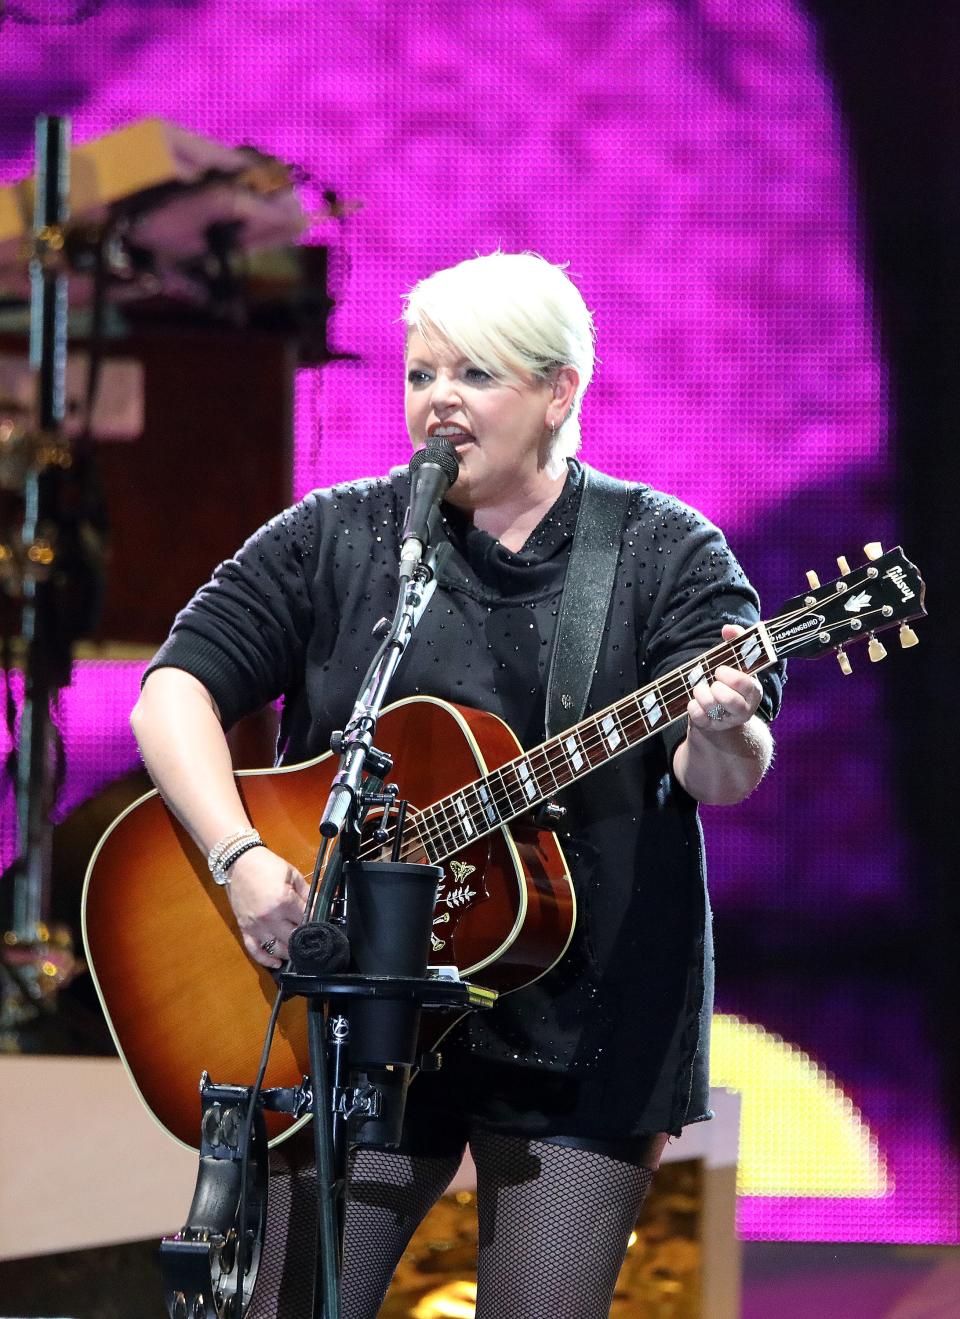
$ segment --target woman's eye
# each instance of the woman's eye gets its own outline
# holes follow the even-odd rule
[[[410,385],[415,386],[419,386],[424,384],[430,379],[429,374],[425,371],[417,369],[411,369],[407,375],[407,380]]]
[[[486,383],[490,382],[494,379],[489,373],[482,369],[477,367],[468,367],[465,372],[465,377],[474,383]]]

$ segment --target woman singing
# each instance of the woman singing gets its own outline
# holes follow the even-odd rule
[[[444,1067],[411,1085],[400,1149],[357,1149],[352,1160],[347,1203],[343,1298],[346,1319],[373,1319],[414,1229],[450,1182],[468,1144],[478,1169],[478,1319],[592,1319],[607,1315],[626,1246],[666,1138],[707,1117],[712,950],[697,803],[738,803],[757,786],[772,758],[768,724],[779,704],[781,680],[776,669],[759,679],[725,666],[695,685],[685,718],[565,789],[559,840],[571,871],[579,912],[573,938],[562,960],[541,979],[462,1021],[444,1046]],[[579,292],[562,270],[533,255],[493,253],[438,272],[415,286],[405,302],[405,412],[412,447],[444,435],[456,449],[460,473],[441,508],[452,553],[391,688],[390,700],[420,692],[494,713],[509,724],[525,748],[543,742],[547,674],[582,492],[579,414],[594,363],[592,319]],[[146,764],[165,799],[205,855],[226,870],[233,912],[248,955],[264,967],[281,967],[308,890],[301,874],[253,835],[235,786],[224,731],[243,715],[283,696],[279,757],[287,765],[320,755],[347,719],[374,648],[373,625],[392,610],[409,478],[405,470],[314,492],[256,532],[184,609],[149,669],[132,721]],[[717,528],[671,495],[632,485],[589,708],[598,710],[688,661],[757,620],[757,598]],[[314,1232],[311,1142],[290,1140],[276,1151],[265,1262],[252,1312],[261,1319],[309,1314]]]

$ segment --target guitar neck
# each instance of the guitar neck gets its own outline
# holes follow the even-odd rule
[[[770,667],[779,659],[765,624],[759,621],[732,642],[722,642],[702,655],[659,678],[518,757],[420,811],[406,826],[433,864],[438,864],[479,838],[525,814],[592,771],[661,731],[685,715],[694,687],[703,680],[712,681],[717,667],[725,665],[753,675]]]
[[[403,837],[402,858],[424,855],[437,865],[478,839],[530,811],[572,783],[683,717],[697,683],[713,680],[718,666],[725,665],[753,675],[771,667],[782,657],[816,658],[835,652],[845,675],[851,671],[844,646],[869,639],[870,660],[881,659],[886,652],[875,634],[900,622],[900,644],[907,649],[918,642],[907,622],[925,616],[923,579],[898,546],[885,553],[877,542],[864,547],[868,562],[852,572],[844,556],[838,559],[842,576],[822,586],[813,571],[808,574],[808,590],[787,603],[779,615],[753,625],[733,640],[723,642],[572,727],[408,818]]]

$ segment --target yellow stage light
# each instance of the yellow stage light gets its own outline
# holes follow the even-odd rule
[[[857,1108],[834,1079],[804,1052],[760,1026],[733,1015],[718,1014],[714,1017],[711,1052],[711,1085],[740,1091],[742,1103],[737,1192],[757,1196],[840,1197],[881,1197],[893,1191],[893,1182],[874,1136]]]
[[[474,1319],[477,1288],[475,1283],[465,1280],[455,1280],[432,1291],[419,1302],[410,1313],[412,1319]]]

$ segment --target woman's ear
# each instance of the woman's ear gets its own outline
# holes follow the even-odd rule
[[[547,412],[547,423],[557,430],[565,422],[573,406],[580,379],[575,367],[567,365],[559,368],[552,379],[552,397]]]

